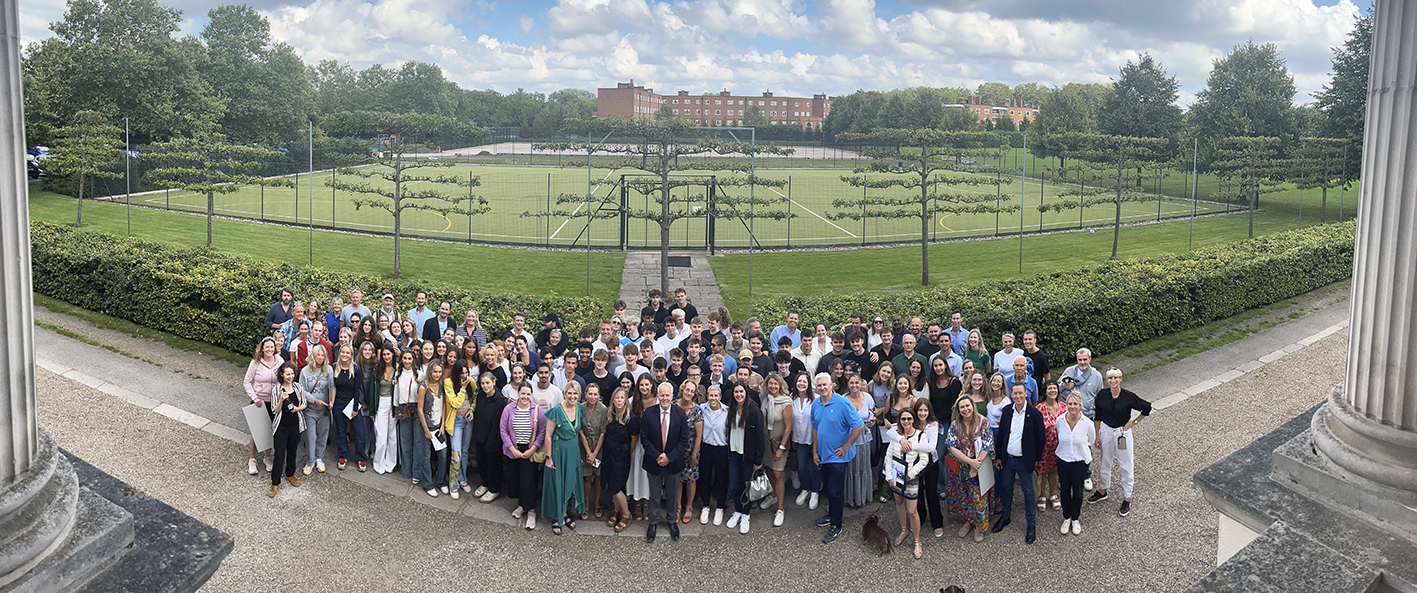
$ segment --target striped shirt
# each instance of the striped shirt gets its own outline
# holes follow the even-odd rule
[[[523,410],[519,408],[514,411],[512,422],[515,440],[518,445],[528,445],[533,437],[532,430],[531,409]]]

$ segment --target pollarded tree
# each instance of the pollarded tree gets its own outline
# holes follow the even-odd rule
[[[1209,169],[1215,159],[1225,160],[1224,139],[1232,137],[1269,137],[1293,139],[1295,135],[1292,99],[1296,91],[1294,80],[1275,44],[1257,45],[1252,41],[1236,46],[1224,57],[1215,61],[1207,80],[1206,88],[1197,93],[1197,100],[1190,108],[1186,118],[1201,142],[1201,166]]]
[[[1213,196],[1234,202],[1243,200],[1249,204],[1249,223],[1248,237],[1253,238],[1253,227],[1254,213],[1258,207],[1260,195],[1280,191],[1284,177],[1284,164],[1278,155],[1281,142],[1277,137],[1229,137],[1221,140],[1213,162],[1210,167],[1220,178],[1220,188]]]
[[[369,207],[385,210],[393,218],[394,252],[394,277],[401,280],[401,249],[402,218],[406,210],[433,212],[445,216],[457,214],[469,217],[486,213],[490,208],[486,199],[471,192],[472,188],[480,186],[480,178],[473,176],[465,177],[431,172],[450,168],[454,163],[409,156],[420,145],[414,141],[442,134],[460,137],[475,136],[487,131],[470,124],[462,124],[448,117],[416,113],[402,115],[383,113],[372,121],[372,128],[365,131],[388,135],[383,142],[386,149],[363,166],[340,168],[337,175],[326,181],[326,186],[360,195],[351,200],[356,208]],[[468,189],[468,195],[454,194],[438,189],[437,185],[461,186]],[[352,178],[359,181],[345,181]]]
[[[736,140],[725,140],[717,136],[689,138],[695,125],[683,119],[660,120],[639,118],[631,120],[601,118],[593,120],[568,121],[563,128],[568,133],[587,133],[606,137],[609,141],[596,145],[580,142],[536,143],[533,150],[567,150],[599,152],[618,156],[618,161],[601,165],[614,169],[635,169],[648,174],[625,182],[636,191],[649,196],[658,206],[657,211],[628,209],[625,215],[654,222],[660,229],[660,253],[661,291],[668,293],[668,256],[671,226],[678,220],[702,215],[687,207],[687,196],[674,196],[675,189],[704,184],[700,178],[675,174],[687,170],[749,172],[751,167],[740,159],[730,162],[712,162],[684,157],[711,155],[733,155],[748,157],[759,154],[788,155],[793,151],[772,145],[756,146]],[[781,186],[786,182],[758,178],[740,181],[763,186]]]
[[[121,130],[105,121],[103,115],[96,111],[87,110],[75,113],[70,123],[56,132],[56,140],[53,152],[46,163],[54,173],[76,176],[78,180],[76,226],[82,225],[82,206],[85,178],[101,177],[108,178],[121,178],[124,174],[108,170],[116,164],[125,144],[117,138]]]
[[[1124,192],[1123,185],[1133,180],[1134,171],[1139,171],[1165,160],[1170,139],[1096,135],[1080,135],[1074,137],[1066,150],[1076,159],[1089,163],[1094,169],[1094,180],[1104,176],[1115,179],[1114,191],[1110,194],[1095,188],[1090,190],[1083,186],[1075,193],[1069,188],[1064,190],[1062,194],[1076,197],[1038,205],[1040,213],[1047,211],[1059,212],[1102,204],[1111,204],[1114,208],[1114,235],[1110,259],[1117,259],[1122,204],[1129,202],[1149,201],[1153,196],[1129,190]]]
[[[202,132],[190,137],[152,144],[154,151],[143,157],[147,160],[157,163],[158,167],[149,170],[146,175],[156,186],[184,190],[206,195],[206,247],[212,245],[212,220],[214,213],[214,195],[239,192],[245,185],[261,183],[268,185],[283,185],[285,180],[262,180],[252,173],[282,155],[278,152],[263,148],[232,144],[210,132]]]
[[[1288,180],[1301,189],[1320,189],[1322,197],[1320,223],[1326,222],[1326,203],[1328,190],[1348,183],[1345,173],[1344,149],[1349,139],[1339,138],[1302,138],[1300,142],[1300,147],[1291,159],[1291,166],[1288,170]]]
[[[1330,83],[1314,94],[1317,105],[1326,115],[1323,133],[1329,137],[1346,139],[1356,147],[1362,146],[1368,92],[1372,42],[1372,13],[1359,18],[1342,47],[1333,48],[1334,54],[1331,64],[1333,75]],[[1346,170],[1346,180],[1357,181],[1361,168],[1361,150],[1353,151]]]
[[[868,217],[900,219],[919,218],[921,225],[922,286],[929,286],[929,264],[928,253],[930,224],[939,214],[991,213],[1018,210],[1018,205],[1003,207],[985,192],[966,193],[937,191],[940,184],[953,188],[963,186],[997,186],[1008,181],[983,174],[995,172],[987,168],[970,169],[978,174],[965,174],[961,159],[999,146],[1000,136],[982,132],[949,132],[932,129],[880,129],[868,134],[842,134],[837,137],[848,140],[898,145],[906,150],[863,150],[862,154],[873,159],[864,166],[856,168],[853,175],[840,177],[843,181],[855,187],[885,190],[896,188],[904,191],[905,195],[874,195],[833,200],[833,207],[841,210],[832,217],[857,219]],[[871,178],[866,173],[878,173],[886,176]]]

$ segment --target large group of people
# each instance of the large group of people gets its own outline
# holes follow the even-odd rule
[[[694,521],[749,533],[755,511],[780,527],[788,509],[825,510],[815,521],[829,544],[842,534],[844,507],[894,503],[900,524],[895,546],[911,537],[914,557],[922,556],[922,531],[943,537],[947,514],[960,524],[957,535],[977,541],[1012,524],[1016,484],[1023,497],[1025,543],[1035,542],[1037,520],[1049,510],[1061,513],[1060,535],[1081,535],[1081,506],[1109,499],[1114,465],[1120,469],[1122,517],[1131,513],[1135,426],[1151,413],[1151,404],[1123,387],[1120,369],[1096,370],[1089,350],[1077,349],[1075,363],[1056,374],[1034,331],[1000,335],[1000,349],[992,352],[979,329],[965,329],[961,312],[952,313],[947,324],[855,314],[845,326],[803,325],[797,311],[787,311],[784,323],[766,331],[757,318],[734,322],[726,309],[699,312],[681,287],[667,300],[655,289],[637,316],[623,300],[596,327],[565,329],[553,312],[528,329],[528,316],[517,313],[506,330],[488,331],[471,308],[457,321],[447,301],[430,308],[426,293],[416,293],[414,307],[402,312],[388,293],[371,312],[357,288],[323,312],[318,298],[302,304],[286,289],[263,320],[271,335],[257,343],[244,380],[247,396],[270,416],[273,446],[262,452],[251,438],[247,471],[257,476],[262,461],[270,477],[269,496],[325,468],[326,447],[333,440],[338,470],[396,472],[431,497],[470,495],[482,503],[514,498],[513,517],[530,530],[540,517],[558,535],[593,516],[619,532],[642,520],[650,543],[663,531],[677,541],[680,525]]]

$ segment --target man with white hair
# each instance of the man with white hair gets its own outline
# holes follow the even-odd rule
[[[1090,421],[1095,420],[1095,400],[1097,393],[1104,387],[1104,380],[1100,372],[1091,366],[1092,354],[1088,348],[1079,348],[1076,352],[1076,359],[1077,363],[1066,368],[1060,376],[1060,388],[1065,388],[1068,381],[1073,382],[1073,389],[1078,393],[1082,406],[1082,414]],[[1089,467],[1089,473],[1084,483],[1085,490],[1090,491],[1094,488]]]

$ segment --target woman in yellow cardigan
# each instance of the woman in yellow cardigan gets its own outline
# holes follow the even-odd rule
[[[442,432],[449,437],[448,443],[451,450],[448,491],[451,498],[455,500],[459,498],[459,492],[471,492],[471,488],[466,479],[465,468],[461,463],[461,459],[468,450],[472,434],[471,425],[473,410],[467,397],[467,390],[473,381],[472,374],[476,368],[462,365],[452,367],[458,376],[449,375],[444,381],[444,404]]]

